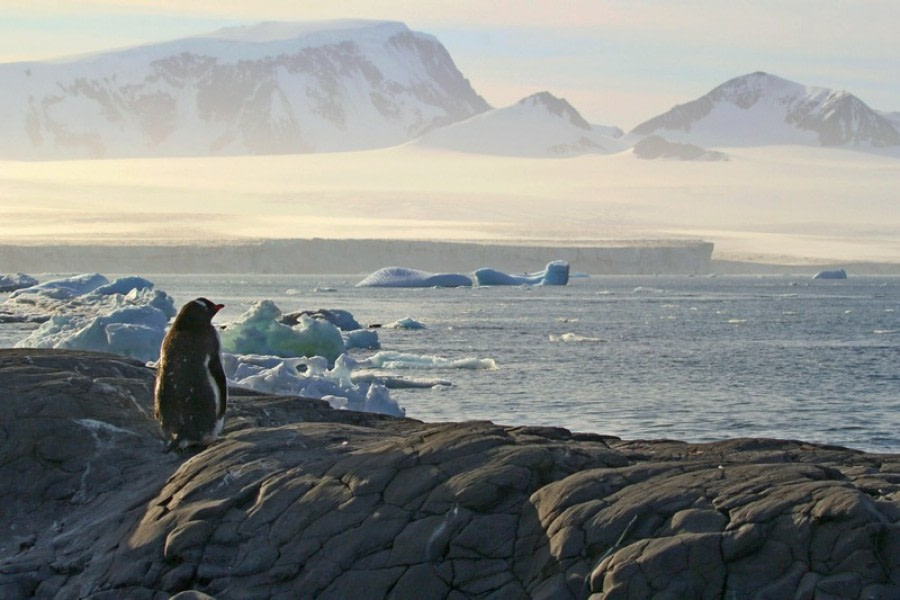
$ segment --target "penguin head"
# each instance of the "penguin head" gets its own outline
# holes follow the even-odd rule
[[[185,304],[180,310],[173,323],[173,327],[182,328],[197,328],[208,327],[216,313],[225,306],[221,304],[216,304],[205,298],[201,297]]]

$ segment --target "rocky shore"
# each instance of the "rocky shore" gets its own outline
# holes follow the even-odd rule
[[[166,598],[191,590],[219,598],[554,598],[900,598],[900,454],[879,455],[794,441],[743,438],[702,445],[672,441],[630,441],[550,427],[508,427],[487,422],[433,423],[331,409],[326,402],[232,390],[224,438],[196,455],[163,454],[161,437],[152,416],[153,371],[138,362],[110,355],[56,350],[0,349],[0,598]]]

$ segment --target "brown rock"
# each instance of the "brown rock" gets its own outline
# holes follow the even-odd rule
[[[900,456],[867,454],[847,449],[776,440],[731,440],[708,444],[620,440],[607,436],[573,434],[555,427],[505,427],[486,422],[435,424],[332,409],[325,402],[232,390],[225,434],[219,442],[195,455],[166,454],[152,412],[153,372],[137,362],[101,354],[23,349],[0,352],[0,597],[183,598],[587,598],[706,597],[900,598]]]

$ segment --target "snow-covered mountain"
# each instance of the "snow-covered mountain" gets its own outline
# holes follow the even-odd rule
[[[729,80],[698,99],[678,106],[635,127],[629,134],[640,135],[658,134],[673,140],[695,143],[705,146],[743,146],[781,144],[795,144],[865,148],[880,148],[900,146],[900,131],[894,122],[873,110],[858,98],[848,92],[801,85],[760,71]]]
[[[510,156],[543,157],[563,157],[591,153],[610,153],[622,150],[627,147],[620,139],[624,132],[615,127],[591,125],[565,100],[544,91],[527,97],[512,106],[487,111],[460,122],[430,131],[421,137],[415,144],[425,147],[438,148],[470,153]]]
[[[890,112],[879,111],[879,114],[887,119],[892,122],[892,123],[897,130],[900,131],[900,111],[896,111]]]
[[[226,29],[208,35],[51,62],[11,63],[0,66],[0,158],[35,159],[97,157],[291,153],[356,150],[400,144],[434,128],[463,120],[490,108],[458,70],[444,47],[432,36],[415,32],[396,22],[343,20],[317,23],[273,23]]]

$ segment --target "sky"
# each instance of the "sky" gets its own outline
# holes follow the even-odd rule
[[[343,18],[365,18],[403,21],[413,30],[433,34],[445,45],[462,73],[491,105],[502,108],[543,89],[566,99],[591,123],[618,126],[627,130],[677,104],[693,100],[731,78],[761,70],[804,84],[850,91],[877,110],[900,111],[900,3],[896,0],[698,0],[681,2],[658,0],[459,0],[452,1],[416,0],[125,0],[0,0],[0,62],[39,60],[186,37],[224,27],[272,20],[309,21]]]

